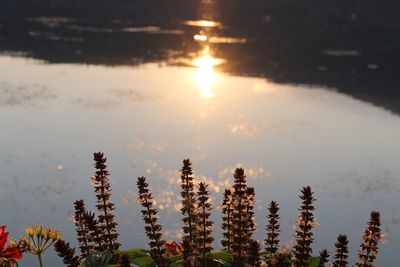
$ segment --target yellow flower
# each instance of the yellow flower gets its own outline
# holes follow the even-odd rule
[[[21,239],[24,244],[29,252],[35,255],[39,255],[49,248],[53,243],[61,238],[62,232],[57,229],[53,229],[49,227],[44,227],[41,225],[33,225],[30,227],[25,227],[25,231],[28,236]]]
[[[25,227],[24,229],[27,235],[31,237],[33,237],[34,233],[34,231],[32,227]]]
[[[52,239],[55,241],[61,239],[62,235],[62,232],[56,229],[53,229],[52,232]]]

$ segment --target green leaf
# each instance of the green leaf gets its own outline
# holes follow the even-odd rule
[[[111,251],[108,251],[104,252],[101,256],[99,260],[100,265],[107,265],[109,263],[113,256],[113,253]]]
[[[220,259],[209,259],[207,262],[207,266],[214,267],[220,267],[222,266],[227,267],[231,267],[232,265],[231,263]]]
[[[132,263],[133,263],[141,267],[156,267],[156,266],[153,260],[150,256],[142,256],[144,257],[140,257],[134,258],[132,259]]]
[[[170,263],[172,263],[182,260],[183,257],[180,253],[179,255],[175,255],[170,257],[169,259]]]
[[[110,251],[106,251],[102,253],[96,253],[88,255],[85,260],[84,266],[87,267],[100,267],[105,266],[109,263],[113,256],[112,252]]]
[[[132,248],[127,250],[121,251],[116,251],[113,253],[118,254],[128,254],[131,259],[141,257],[149,256],[149,252],[146,250],[139,248]]]
[[[141,267],[154,267],[156,266],[153,260],[150,256],[148,250],[146,250],[139,248],[131,248],[131,249],[123,251],[115,251],[115,254],[128,254],[133,264],[137,265]]]
[[[318,267],[318,266],[320,262],[320,258],[318,257],[311,257],[309,258],[308,258],[307,262],[309,267]]]
[[[231,254],[230,253],[221,251],[222,252],[214,252],[210,253],[211,257],[215,259],[221,260],[225,262],[233,263],[233,258]]]

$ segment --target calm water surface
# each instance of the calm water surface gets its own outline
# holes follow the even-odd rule
[[[25,224],[40,223],[60,227],[66,239],[76,244],[73,224],[69,219],[74,199],[86,198],[88,209],[94,206],[94,195],[89,178],[93,173],[92,152],[100,150],[105,152],[108,158],[117,216],[123,247],[145,246],[146,241],[137,203],[135,183],[137,176],[147,176],[156,196],[166,238],[171,241],[179,239],[179,170],[183,158],[191,158],[198,179],[208,181],[213,192],[213,205],[219,206],[223,189],[232,184],[232,172],[237,165],[245,168],[250,185],[255,186],[257,195],[257,220],[259,228],[255,236],[262,240],[267,201],[276,200],[280,203],[282,220],[282,244],[291,244],[299,200],[297,196],[302,185],[311,185],[317,194],[316,215],[320,225],[315,231],[315,251],[325,248],[333,251],[337,233],[346,233],[350,238],[351,251],[354,257],[371,210],[381,210],[386,243],[381,248],[377,266],[395,266],[394,256],[400,248],[400,205],[400,167],[398,163],[400,156],[400,117],[385,110],[324,88],[273,84],[265,79],[228,76],[215,70],[221,61],[214,57],[210,48],[205,47],[191,63],[193,67],[176,67],[157,64],[145,64],[137,68],[63,64],[50,64],[22,57],[0,56],[0,205],[1,223],[7,225],[14,236],[19,237]],[[51,254],[47,254],[48,266],[61,266],[60,260]],[[219,208],[213,214],[216,225],[216,236],[219,241],[220,213]],[[28,255],[21,266],[33,266],[33,258]]]

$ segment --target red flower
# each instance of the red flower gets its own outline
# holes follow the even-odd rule
[[[11,245],[6,246],[8,238],[9,233],[5,231],[6,226],[2,225],[4,226],[0,226],[0,266],[4,263],[10,263],[11,267],[12,265],[13,267],[16,260],[23,258],[22,257],[21,251],[17,248]]]
[[[166,242],[164,246],[164,247],[166,251],[167,256],[172,256],[180,254],[183,251],[182,246],[174,241],[170,243]]]

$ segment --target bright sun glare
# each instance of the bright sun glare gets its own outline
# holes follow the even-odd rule
[[[221,61],[211,55],[209,46],[206,46],[199,56],[193,60],[193,65],[197,67],[196,76],[196,80],[201,92],[202,97],[213,97],[212,89],[218,77],[218,75],[214,69],[214,65],[215,66],[221,63]]]

